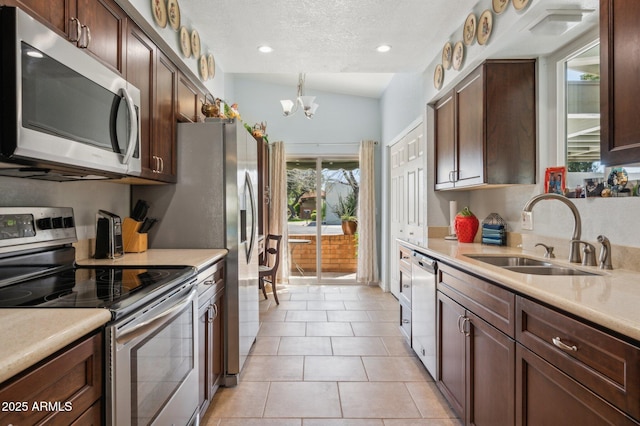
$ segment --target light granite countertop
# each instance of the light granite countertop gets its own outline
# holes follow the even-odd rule
[[[77,264],[85,266],[137,266],[160,265],[172,266],[175,265],[183,265],[192,266],[199,270],[203,269],[207,266],[227,256],[228,250],[224,249],[150,249],[141,253],[125,253],[125,255],[117,259],[86,259],[78,260]]]
[[[511,289],[517,293],[528,296],[631,338],[636,344],[640,344],[640,276],[639,272],[620,269],[602,270],[597,267],[588,267],[569,263],[567,259],[544,259],[535,253],[516,248],[485,245],[474,243],[460,243],[431,237],[424,248],[399,239],[402,244],[447,263],[488,279]],[[549,261],[555,264],[583,269],[597,275],[557,276],[524,274],[507,270],[466,256],[476,254],[516,254]]]
[[[106,309],[84,309],[32,308],[8,308],[0,310],[0,383],[30,367],[80,338],[101,327],[111,320],[111,313]],[[131,266],[167,265],[181,265],[194,266],[199,270],[225,257],[227,253],[227,249],[153,249],[142,253],[128,253],[120,259],[87,259],[77,261],[81,265],[108,265]]]

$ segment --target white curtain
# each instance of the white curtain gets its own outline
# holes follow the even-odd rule
[[[375,161],[375,141],[361,141],[359,153],[360,181],[358,208],[357,216],[358,218],[358,248],[357,253],[358,257],[356,278],[357,282],[365,284],[378,283],[378,269],[376,235],[375,171],[374,167]]]
[[[271,195],[269,209],[270,215],[269,230],[269,234],[278,235],[282,235],[280,251],[281,252],[280,265],[277,272],[278,282],[288,282],[289,272],[288,245],[288,233],[287,220],[288,216],[287,199],[286,154],[285,156],[284,142],[275,142],[270,144],[270,179]]]

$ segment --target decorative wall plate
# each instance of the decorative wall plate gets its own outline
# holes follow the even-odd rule
[[[191,55],[191,42],[189,33],[186,27],[182,26],[180,30],[179,36],[180,38],[180,45],[182,53],[188,59]]]
[[[180,10],[178,0],[168,0],[167,6],[168,12],[168,17],[170,25],[173,29],[177,31],[180,27],[181,18],[180,15]]]
[[[464,45],[462,41],[458,41],[455,45],[453,50],[453,54],[452,63],[453,69],[457,71],[461,69],[463,64],[464,58]]]
[[[213,79],[215,75],[215,62],[214,58],[212,54],[209,54],[207,57],[208,75],[209,79]]]
[[[208,78],[208,69],[207,60],[205,55],[201,55],[199,59],[199,69],[200,75],[203,80],[207,80]]]
[[[151,0],[152,13],[154,17],[156,24],[162,28],[166,27],[167,23],[167,12],[166,7],[165,0]]]
[[[442,52],[442,67],[446,70],[448,70],[451,66],[452,62],[453,48],[450,42],[446,42],[444,46]]]
[[[463,38],[464,44],[468,46],[472,44],[476,35],[476,25],[477,21],[474,12],[468,15],[465,21],[463,29]]]
[[[492,6],[493,10],[496,14],[500,14],[505,10],[508,5],[509,0],[492,0]]]
[[[434,87],[438,90],[442,87],[444,76],[444,70],[443,65],[439,64],[438,64],[435,69],[434,74]]]
[[[486,44],[491,34],[492,30],[493,22],[493,18],[491,10],[487,9],[480,16],[478,23],[477,34],[477,38],[478,44],[482,45]]]
[[[200,56],[201,47],[200,42],[200,38],[198,32],[194,29],[191,34],[191,48],[193,56],[197,58]],[[205,62],[206,64],[206,59]]]
[[[530,0],[513,0],[513,5],[515,9],[519,11],[524,9],[529,4]]]

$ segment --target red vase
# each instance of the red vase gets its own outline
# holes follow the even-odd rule
[[[479,227],[479,223],[478,219],[474,216],[467,216],[457,215],[455,218],[455,229],[458,241],[465,243],[472,243],[474,239]]]

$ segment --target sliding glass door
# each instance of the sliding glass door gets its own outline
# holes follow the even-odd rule
[[[287,180],[289,219],[288,224],[290,259],[290,283],[355,283],[355,276],[357,265],[357,203],[359,187],[359,170],[357,158],[321,158],[308,159],[300,158],[287,161]]]

